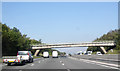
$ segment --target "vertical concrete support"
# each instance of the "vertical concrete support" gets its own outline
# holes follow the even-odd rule
[[[105,54],[107,53],[104,47],[100,47]]]
[[[34,56],[38,56],[36,55],[38,54],[40,50],[36,50],[35,54],[34,55]]]

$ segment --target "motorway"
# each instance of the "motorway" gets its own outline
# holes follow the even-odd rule
[[[46,69],[54,69],[51,71],[55,70],[56,71],[74,71],[72,70],[77,69],[79,71],[81,69],[101,69],[105,70],[103,69],[117,70],[115,71],[119,70],[118,68],[118,64],[117,64],[118,62],[111,61],[111,62],[104,61],[104,62],[98,60],[96,61],[97,60],[85,59],[81,58],[83,59],[78,58],[81,56],[70,56],[72,57],[68,56],[70,57],[66,57],[52,58],[53,57],[47,58],[40,58],[34,59],[34,62],[32,63],[27,63],[24,65],[17,65],[7,66],[7,64],[2,64],[2,68],[3,70],[1,71],[10,71],[12,68],[12,71],[18,71],[16,70],[21,71],[22,71],[26,70],[24,71],[30,70],[28,71],[33,71],[33,69],[38,70],[42,69],[41,71],[47,70],[46,71],[48,70]],[[83,56],[81,57],[86,57],[84,56]]]
[[[120,62],[119,58],[120,60],[120,56],[116,54],[108,54],[110,55],[104,54],[106,55],[89,55],[91,56],[87,55],[76,55],[72,56],[72,57],[80,59],[84,59],[98,61],[107,63],[116,64],[118,65],[118,62]]]

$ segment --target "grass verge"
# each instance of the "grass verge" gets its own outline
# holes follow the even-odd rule
[[[120,54],[120,50],[112,50],[114,51],[109,50],[107,54]]]
[[[34,59],[39,58],[41,57],[39,56],[33,56]]]
[[[2,58],[0,58],[0,63],[2,63]]]

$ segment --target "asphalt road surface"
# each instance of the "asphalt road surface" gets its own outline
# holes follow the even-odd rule
[[[76,55],[72,56],[72,57],[80,59],[85,59],[97,61],[103,62],[107,63],[116,64],[120,63],[120,55],[114,54],[109,55],[111,54],[107,55]]]
[[[75,69],[79,71],[81,69],[111,69],[108,71],[113,70],[119,70],[119,67],[118,69],[117,64],[113,64],[107,63],[96,61],[83,59],[79,59],[74,57],[65,57],[53,58],[49,57],[51,58],[42,58],[34,59],[34,62],[32,63],[27,63],[24,65],[14,65],[14,64],[10,66],[7,66],[7,64],[2,64],[2,71],[11,71],[9,70],[14,71],[16,71],[16,69],[19,71],[25,71],[23,70],[27,71],[31,71],[30,70],[34,71],[34,69],[37,70],[44,71],[45,68],[46,69],[52,69],[50,70],[52,71],[56,70],[55,71],[59,70],[57,71],[71,71]],[[39,70],[42,69],[43,69],[43,70]],[[51,70],[53,69],[55,70]]]

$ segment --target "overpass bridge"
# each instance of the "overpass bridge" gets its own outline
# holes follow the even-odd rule
[[[103,48],[107,46],[109,47],[113,46],[117,46],[116,45],[114,41],[100,41],[98,42],[90,42],[76,43],[71,43],[57,44],[48,44],[44,45],[46,44],[42,45],[38,44],[37,45],[33,45],[31,46],[33,50],[34,48],[36,51],[34,55],[35,56],[39,53],[40,49],[51,48],[64,48],[77,47],[99,47],[104,51],[102,52],[107,53],[105,49]]]

